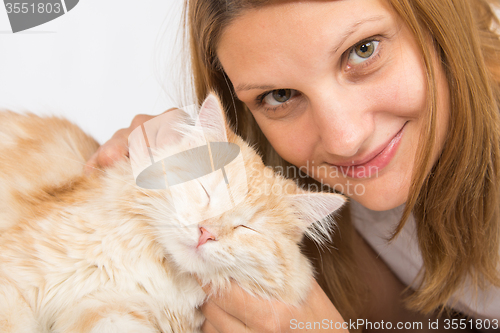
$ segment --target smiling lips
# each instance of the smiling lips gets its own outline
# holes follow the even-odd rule
[[[370,178],[380,170],[387,166],[394,156],[399,146],[406,123],[401,129],[383,149],[378,152],[369,155],[365,158],[361,160],[343,164],[329,164],[341,169],[343,175],[347,177],[359,179],[362,178]]]

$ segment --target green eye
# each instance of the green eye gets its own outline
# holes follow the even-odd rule
[[[374,54],[375,48],[373,42],[369,42],[356,46],[355,49],[355,54],[362,58],[367,58]]]
[[[361,63],[372,56],[375,52],[378,46],[379,42],[374,40],[372,41],[363,42],[355,46],[351,51],[349,55],[349,62],[352,64],[356,65]]]

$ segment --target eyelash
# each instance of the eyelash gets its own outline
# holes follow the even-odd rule
[[[239,225],[235,227],[234,226],[233,230],[238,229],[236,228],[242,227],[246,229],[248,229],[252,231],[257,232],[256,230],[245,225]]]
[[[361,70],[373,63],[377,59],[380,57],[381,40],[383,36],[377,35],[365,39],[355,44],[344,52],[342,56],[343,59],[342,64],[347,65],[348,58],[351,53],[356,47],[365,43],[374,42],[378,42],[378,45],[375,50],[375,53],[366,60],[359,64],[351,67],[346,70],[349,72],[354,72],[358,70]],[[274,112],[281,108],[288,106],[289,102],[296,97],[300,96],[299,92],[291,99],[279,105],[272,107],[265,107],[263,102],[266,96],[274,91],[274,89],[272,90],[266,91],[261,94],[257,96],[255,100],[258,107],[264,108],[266,112]]]

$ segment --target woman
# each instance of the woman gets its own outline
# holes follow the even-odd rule
[[[412,327],[421,332],[437,319],[439,329],[452,328],[441,310],[452,309],[478,320],[466,321],[466,329],[499,328],[500,310],[500,278],[498,272],[500,237],[499,191],[500,181],[500,39],[492,30],[498,22],[486,0],[410,0],[282,1],[244,0],[223,1],[191,0],[187,8],[196,96],[199,103],[211,89],[220,92],[234,126],[243,137],[257,146],[267,164],[282,167],[292,164],[316,180],[342,192],[352,199],[349,209],[343,211],[332,253],[317,253],[313,245],[307,244],[307,250],[316,261],[320,276],[307,302],[298,311],[275,304],[274,312],[264,310],[266,302],[251,299],[235,286],[231,294],[211,299],[202,309],[207,318],[203,331],[212,332],[264,331],[293,330],[293,324],[320,321],[338,310],[345,320],[360,318],[373,322],[422,322],[424,327]],[[118,131],[89,162],[89,166],[104,166],[127,154],[126,139],[132,129],[150,117],[135,118],[130,128]]]

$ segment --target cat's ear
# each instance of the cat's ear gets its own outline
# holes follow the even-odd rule
[[[220,142],[228,142],[227,133],[226,121],[225,117],[224,110],[219,100],[215,94],[210,93],[203,103],[200,110],[198,118],[196,122],[196,126],[201,126],[204,132],[211,141]]]
[[[294,208],[300,220],[304,222],[303,229],[307,236],[319,243],[322,243],[325,239],[330,239],[330,230],[333,226],[333,222],[330,215],[340,208],[346,201],[345,197],[339,194],[318,192],[306,192],[286,196],[287,198]]]

